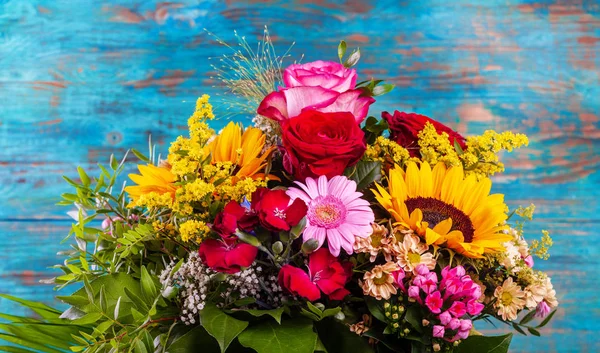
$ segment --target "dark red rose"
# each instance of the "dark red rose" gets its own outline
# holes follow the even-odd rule
[[[293,174],[296,179],[303,181],[308,177],[316,177],[324,175],[330,178],[342,174],[345,168],[353,165],[360,160],[366,150],[366,145],[364,139],[364,134],[355,120],[353,115],[347,112],[325,113],[309,110],[303,112],[298,116],[287,121],[282,127],[282,142],[285,153],[284,158],[284,167],[288,173]]]
[[[299,223],[302,218],[306,215],[307,210],[307,206],[304,201],[298,198],[291,202],[291,199],[284,190],[270,190],[266,188],[260,188],[252,194],[252,208],[257,214],[262,226],[272,231],[286,231]]]
[[[420,157],[420,149],[418,143],[418,134],[425,126],[427,122],[431,123],[435,128],[438,134],[444,132],[448,134],[450,143],[454,144],[455,140],[460,145],[463,150],[467,148],[464,137],[447,126],[439,122],[425,116],[414,113],[407,113],[395,111],[393,116],[387,112],[383,112],[382,117],[388,122],[390,133],[390,139],[409,150],[411,157]]]
[[[212,228],[213,230],[224,238],[232,236],[238,228],[247,232],[252,231],[258,222],[258,219],[254,213],[234,201],[230,201],[225,207],[215,218]]]
[[[281,269],[279,275],[279,282],[281,286],[291,293],[305,298],[311,301],[318,300],[321,296],[321,292],[329,296],[330,300],[341,300],[350,293],[344,287],[348,280],[348,273],[342,264],[325,248],[322,248],[309,255],[309,274],[298,268],[288,265],[284,265]]]
[[[221,240],[209,239],[203,241],[199,247],[199,255],[202,261],[209,267],[215,271],[225,273],[231,274],[239,272],[242,268],[248,267],[252,264],[256,257],[259,249],[246,243],[241,243],[233,239],[229,238]]]

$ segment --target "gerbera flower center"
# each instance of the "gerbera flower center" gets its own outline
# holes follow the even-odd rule
[[[331,195],[320,196],[312,201],[307,214],[307,218],[312,224],[326,229],[335,228],[341,224],[345,220],[346,214],[346,208],[340,199]]]
[[[421,210],[423,214],[423,221],[428,223],[429,228],[433,228],[440,222],[450,218],[452,219],[452,227],[450,231],[457,230],[462,232],[464,238],[464,242],[468,243],[472,242],[474,235],[474,228],[470,219],[467,215],[457,208],[440,200],[429,197],[417,197],[407,199],[405,203],[410,214],[417,208]]]

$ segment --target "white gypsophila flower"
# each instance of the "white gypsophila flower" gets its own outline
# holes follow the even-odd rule
[[[179,287],[179,297],[181,301],[182,312],[180,318],[187,325],[194,324],[199,313],[205,306],[207,297],[211,288],[211,282],[218,273],[205,266],[197,253],[192,253],[179,269],[173,273],[174,263],[170,263],[160,275],[159,279],[163,288],[163,297],[167,294],[170,288]],[[251,298],[255,299],[255,305],[259,307],[279,307],[287,298],[279,284],[277,276],[264,274],[262,267],[253,265],[235,274],[229,274],[221,284],[227,284],[220,294],[215,304],[219,307],[227,305],[238,299]]]
[[[503,244],[505,251],[503,252],[503,256],[500,262],[502,265],[508,269],[514,269],[521,257],[519,250],[519,248],[515,245],[513,241],[510,241]]]

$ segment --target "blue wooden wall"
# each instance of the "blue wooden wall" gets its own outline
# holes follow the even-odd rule
[[[76,178],[76,166],[97,171],[96,161],[107,162],[110,154],[122,155],[129,146],[145,151],[149,133],[164,154],[170,141],[186,131],[186,119],[193,110],[195,98],[203,93],[218,94],[208,59],[226,51],[202,30],[206,28],[225,39],[231,40],[235,28],[251,42],[262,35],[263,26],[268,24],[280,51],[297,41],[292,54],[305,56],[304,61],[336,58],[336,45],[341,38],[363,50],[359,74],[387,78],[398,88],[378,101],[370,112],[395,109],[419,112],[442,121],[467,134],[479,133],[488,128],[524,130],[530,137],[530,146],[505,158],[510,166],[505,174],[495,179],[495,191],[506,193],[510,206],[537,204],[537,217],[529,229],[535,237],[544,227],[554,234],[555,244],[550,262],[537,261],[538,266],[552,275],[561,305],[553,323],[543,331],[544,338],[515,338],[511,352],[599,352],[600,306],[597,289],[600,278],[599,212],[600,118],[600,6],[596,1],[440,0],[366,0],[274,1],[268,7],[265,1],[205,0],[184,1],[0,0],[0,291],[54,304],[52,289],[37,282],[53,273],[47,267],[61,260],[55,255],[70,225],[65,209],[53,205],[67,188],[60,175]],[[0,312],[22,313],[20,308],[0,300]]]

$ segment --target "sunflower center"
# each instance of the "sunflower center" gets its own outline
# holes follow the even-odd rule
[[[414,198],[410,198],[405,201],[409,214],[413,212],[417,208],[421,210],[423,214],[423,221],[427,222],[430,228],[434,227],[439,223],[449,218],[452,218],[452,227],[450,231],[457,230],[462,232],[465,244],[473,241],[474,233],[474,228],[470,219],[467,215],[457,208],[440,200],[429,197],[416,197]]]
[[[417,253],[411,252],[410,251],[407,255],[408,261],[412,264],[420,264],[421,262],[421,255]]]
[[[505,306],[507,306],[511,305],[513,301],[513,297],[511,293],[506,291],[505,290],[502,294],[500,299],[502,304]]]
[[[312,201],[307,214],[307,218],[311,224],[319,227],[328,229],[337,227],[345,220],[346,212],[346,208],[340,199],[331,195],[321,196]]]

